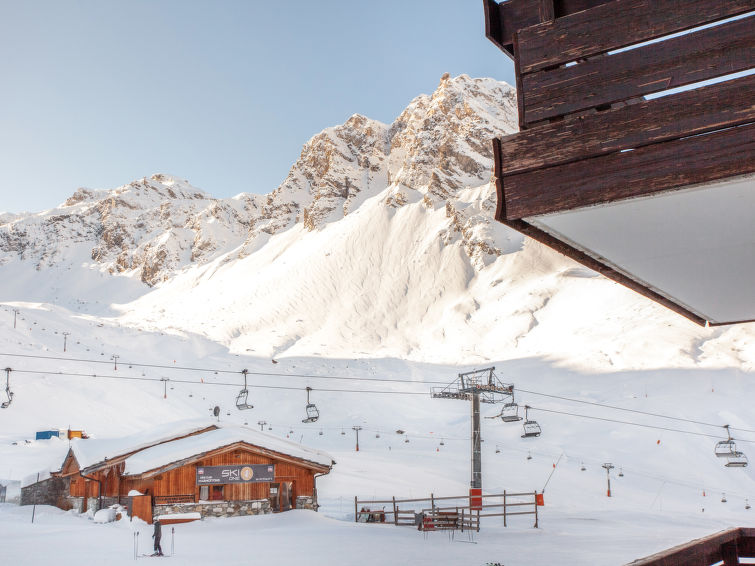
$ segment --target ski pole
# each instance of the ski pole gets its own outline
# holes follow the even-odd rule
[[[171,541],[171,557],[174,553],[174,541],[175,529],[173,526],[171,529],[171,536],[172,534]]]

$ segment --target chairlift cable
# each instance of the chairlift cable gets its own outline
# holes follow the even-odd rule
[[[514,387],[519,392],[620,411],[628,412],[694,424],[719,428],[724,425],[711,423],[623,407],[540,392]],[[414,385],[429,385],[446,384],[446,381],[418,381],[402,379],[348,376],[334,376],[307,374],[297,374],[277,372],[253,372],[247,370],[247,374],[261,376],[337,380],[382,382],[389,383],[402,383]],[[131,362],[121,362],[130,366],[136,367],[198,372],[231,374],[238,375],[241,371],[206,368],[202,368]],[[5,356],[70,362],[109,364],[111,361],[52,356],[6,353],[0,352],[0,356]],[[755,434],[755,430],[731,426],[731,430]],[[278,388],[292,390],[300,390],[304,388],[279,386]],[[352,392],[348,390],[320,389],[325,392],[344,391]],[[195,383],[191,381],[170,380],[181,383]],[[207,384],[230,385],[225,383],[215,382]],[[426,393],[403,393],[401,394],[414,394],[421,395]],[[60,375],[67,375],[61,372],[51,372]],[[249,387],[264,387],[258,385],[251,385]],[[268,389],[274,386],[263,386]]]

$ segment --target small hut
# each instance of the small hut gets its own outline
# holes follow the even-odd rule
[[[329,473],[335,461],[327,454],[245,426],[185,422],[156,428],[147,433],[119,439],[73,440],[60,470],[47,480],[57,488],[46,498],[46,489],[35,483],[23,487],[29,494],[34,493],[34,501],[78,510],[97,509],[117,503],[129,506],[132,515],[151,522],[153,516],[239,516],[284,511],[291,509],[317,509],[316,477]],[[25,497],[21,504],[31,502],[32,497]]]

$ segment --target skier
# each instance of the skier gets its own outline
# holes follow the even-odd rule
[[[154,520],[154,531],[152,536],[154,539],[154,552],[153,556],[163,556],[163,554],[160,543],[161,539],[161,524],[159,520]]]

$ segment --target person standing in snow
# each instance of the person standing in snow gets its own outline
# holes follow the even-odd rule
[[[161,524],[159,520],[154,520],[154,531],[152,536],[154,539],[154,555],[158,556],[162,556],[163,554],[160,543],[161,539]]]

